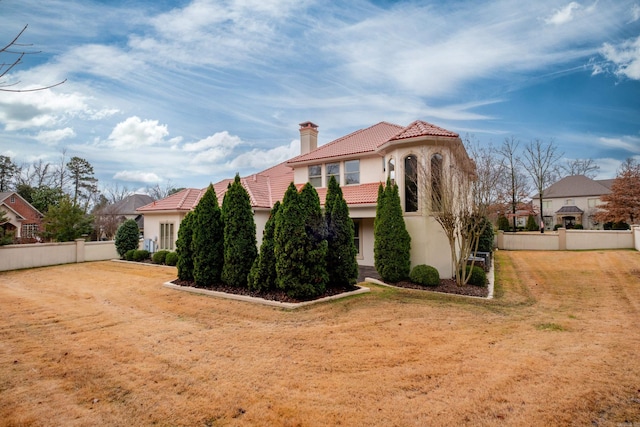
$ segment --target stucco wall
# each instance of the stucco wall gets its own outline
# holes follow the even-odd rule
[[[606,249],[623,249],[638,248],[640,235],[640,231],[635,226],[633,231],[579,230],[566,230],[561,228],[556,232],[545,232],[544,234],[533,232],[510,233],[498,232],[497,243],[499,249],[506,250],[583,250]]]
[[[411,263],[412,267],[421,264],[426,264],[435,267],[439,272],[441,278],[450,278],[452,275],[452,268],[450,248],[447,238],[441,226],[431,217],[424,217],[420,215],[405,215],[405,223],[408,231],[411,236]]]
[[[29,268],[61,264],[112,259],[118,257],[115,247],[115,241],[99,242],[84,242],[82,239],[75,242],[55,243],[43,243],[16,245],[9,245],[0,247],[0,271]]]

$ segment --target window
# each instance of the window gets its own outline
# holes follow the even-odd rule
[[[10,198],[10,202],[11,204],[15,203],[15,195],[11,195]]]
[[[22,229],[21,236],[24,238],[37,238],[38,226],[37,224],[24,224],[22,225]]]
[[[360,234],[361,221],[359,220],[353,220],[354,228],[354,244],[357,251],[357,255],[361,255],[361,243]]]
[[[173,236],[174,230],[174,223],[160,223],[160,236],[159,249],[168,250],[174,250],[174,240]]]
[[[314,166],[309,166],[308,170],[309,172],[309,177],[308,182],[315,187],[321,187],[322,183],[321,166],[319,165],[312,165]]]
[[[574,205],[574,199],[566,199],[565,201],[565,205],[570,205],[570,206]]]
[[[441,210],[443,193],[442,184],[443,162],[443,158],[441,154],[436,154],[431,157],[431,187],[432,211],[437,211]]]
[[[360,184],[359,167],[359,160],[345,161],[345,185],[356,184]]]
[[[404,159],[405,175],[405,212],[416,212],[418,209],[418,193],[417,170],[417,157],[414,155],[409,155]]]
[[[597,208],[597,206],[602,204],[600,198],[592,198],[588,199],[588,207],[591,208]]]
[[[550,200],[543,200],[542,205],[543,210],[548,210],[552,208],[552,201]]]
[[[340,164],[338,163],[329,163],[331,164],[326,164],[326,173],[327,187],[331,176],[334,176],[338,184],[340,184]]]
[[[391,182],[392,185],[395,184],[395,160],[392,158],[391,158],[388,163],[388,177]]]

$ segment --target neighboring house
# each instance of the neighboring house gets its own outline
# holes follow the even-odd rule
[[[16,192],[2,192],[0,195],[0,211],[4,211],[9,222],[0,225],[5,231],[13,233],[15,238],[23,241],[37,239],[38,233],[41,229],[43,215]]]
[[[153,202],[153,198],[145,194],[134,194],[124,198],[117,202],[103,207],[94,212],[94,215],[100,239],[113,239],[120,224],[129,219],[135,220],[142,233],[144,227],[144,218],[142,214],[137,212],[137,209],[150,203]]]
[[[530,215],[534,215],[534,218],[539,218],[538,210],[537,210],[532,201],[527,202],[522,202],[518,203],[515,215],[510,211],[506,211],[505,215],[512,227],[514,215],[516,219],[516,227],[526,227],[527,222]]]
[[[602,204],[601,197],[609,192],[614,179],[602,180],[594,180],[582,175],[564,177],[543,191],[543,212],[546,229],[552,229],[556,223],[566,228],[572,228],[579,223],[586,229],[602,229],[602,224],[595,220],[593,216],[598,210],[597,206]],[[540,196],[536,195],[533,200],[538,201]]]
[[[441,227],[427,210],[425,200],[430,200],[429,187],[424,181],[434,182],[440,179],[430,175],[438,171],[469,168],[471,163],[458,134],[422,121],[416,121],[405,127],[384,122],[354,132],[321,146],[317,146],[318,126],[310,122],[300,124],[301,155],[258,173],[242,178],[241,183],[248,192],[253,206],[259,244],[270,211],[276,201],[281,201],[289,184],[293,181],[299,189],[307,182],[313,184],[319,195],[321,204],[324,205],[328,180],[333,174],[340,184],[355,224],[355,241],[360,265],[374,266],[374,248],[373,226],[376,210],[378,186],[389,178],[398,184],[406,225],[411,237],[411,265],[428,264],[437,268],[442,277],[450,277],[452,269],[448,242]],[[206,189],[187,189],[138,209],[145,217],[145,240],[153,240],[157,249],[174,250],[179,225],[184,216],[194,208]],[[220,205],[227,187],[232,180],[228,179],[214,184]],[[425,175],[419,173],[420,165],[424,165]]]

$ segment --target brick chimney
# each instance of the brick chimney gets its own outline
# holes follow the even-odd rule
[[[310,121],[300,123],[300,134],[301,154],[306,154],[316,149],[317,145],[318,126]]]

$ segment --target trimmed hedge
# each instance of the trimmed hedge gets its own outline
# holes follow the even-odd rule
[[[152,262],[155,264],[165,264],[166,255],[170,252],[167,250],[161,250],[153,254],[152,258]]]
[[[169,266],[176,266],[176,265],[178,261],[178,254],[175,252],[170,252],[166,254],[165,260],[165,264]]]
[[[468,284],[476,286],[486,286],[488,283],[486,274],[484,270],[480,267],[474,265],[471,274],[467,283]],[[466,271],[468,275],[468,273],[471,266],[467,264]]]
[[[409,277],[412,282],[425,286],[437,286],[440,282],[440,278],[438,270],[435,267],[423,264],[414,267],[411,272]]]
[[[124,259],[128,261],[133,261],[134,259],[134,254],[136,250],[137,249],[131,249],[127,251],[126,251],[124,255]]]
[[[142,261],[146,260],[150,258],[150,252],[146,250],[135,250],[133,253],[133,261],[139,262]]]

